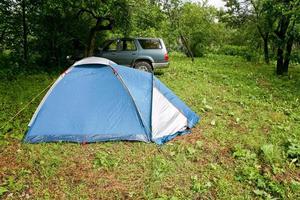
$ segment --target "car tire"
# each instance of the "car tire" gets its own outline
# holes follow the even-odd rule
[[[146,71],[151,73],[153,71],[152,68],[151,64],[145,61],[139,61],[135,63],[134,68],[144,71]]]

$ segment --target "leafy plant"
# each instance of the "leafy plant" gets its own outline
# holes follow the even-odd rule
[[[261,149],[263,156],[264,160],[270,164],[272,164],[277,163],[281,161],[281,156],[280,158],[281,153],[277,147],[272,144],[266,144],[262,146]]]
[[[191,179],[192,182],[191,189],[193,192],[202,194],[207,192],[212,186],[212,183],[209,181],[203,184],[204,183],[202,183],[198,180],[198,176],[196,175],[194,176],[192,176]]]
[[[107,170],[111,169],[118,166],[119,162],[119,159],[115,159],[112,155],[102,151],[96,154],[95,157],[94,161],[93,161],[95,169],[96,168],[103,168]]]
[[[268,174],[264,174],[264,173],[261,169],[257,155],[249,150],[245,149],[241,149],[241,147],[239,147],[233,154],[233,156],[241,161],[241,165],[236,171],[236,178],[238,181],[245,182],[254,187],[253,193],[257,195],[265,198],[269,198],[278,197],[282,198],[285,196],[284,187],[269,177]],[[268,146],[269,147],[264,147],[265,152],[268,152],[267,155],[270,154],[272,147]],[[273,158],[272,155],[271,158]]]
[[[169,162],[161,156],[155,156],[152,161],[152,168],[153,178],[156,180],[158,180],[164,177],[168,172],[172,172],[173,170]]]
[[[5,193],[9,191],[6,187],[0,186],[0,197],[4,195]]]
[[[287,148],[287,154],[288,158],[290,158],[291,159],[294,164],[295,162],[297,166],[300,166],[300,143],[296,140],[289,139],[288,141]]]

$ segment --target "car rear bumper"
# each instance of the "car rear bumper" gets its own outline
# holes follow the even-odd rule
[[[169,62],[165,62],[161,63],[152,63],[152,65],[154,69],[159,68],[167,68],[169,66]]]

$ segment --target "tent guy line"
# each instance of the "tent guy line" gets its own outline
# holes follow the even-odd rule
[[[31,99],[28,103],[24,106],[13,116],[6,122],[4,124],[1,128],[0,126],[0,130],[1,130],[8,124],[17,117],[32,103],[41,95],[48,89],[52,86],[55,81],[54,79],[51,83],[42,90],[37,95],[32,98]]]

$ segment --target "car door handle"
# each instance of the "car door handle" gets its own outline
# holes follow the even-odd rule
[[[136,55],[136,53],[132,53],[132,55]]]

